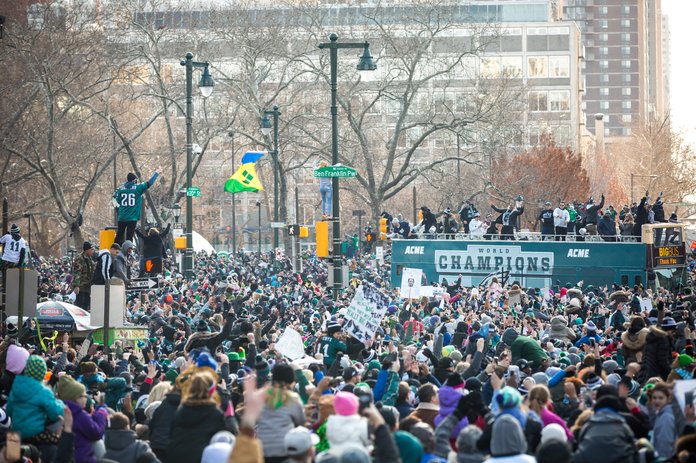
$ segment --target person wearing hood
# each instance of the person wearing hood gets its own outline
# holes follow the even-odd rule
[[[551,207],[551,203],[547,200],[537,219],[541,225],[541,233],[542,241],[549,240],[553,240],[554,230],[554,211]]]
[[[576,340],[576,335],[567,325],[567,320],[562,316],[558,315],[551,318],[550,328],[548,332],[549,338],[551,340],[558,340],[565,343],[571,343]]]
[[[597,400],[594,406],[594,413],[581,429],[578,436],[578,447],[574,455],[574,463],[593,463],[598,462],[633,463],[638,460],[637,451],[633,432],[620,413],[623,407],[618,397],[611,395],[606,395]]]
[[[576,347],[581,347],[585,344],[590,345],[591,343],[590,339],[594,339],[597,344],[603,339],[597,332],[597,327],[593,321],[589,320],[584,327],[585,335],[580,338],[575,344]]]
[[[645,326],[645,322],[642,317],[636,316],[631,319],[631,321],[626,323],[627,328],[628,329],[621,334],[621,354],[623,355],[625,364],[627,365],[634,362],[638,362],[637,356],[639,352],[642,352],[645,347],[647,336],[649,331]]]
[[[129,429],[129,420],[127,416],[121,413],[114,413],[110,418],[110,425],[105,434],[105,443],[106,451],[104,458],[116,461],[120,463],[159,463],[158,459],[152,451],[147,442],[138,439],[136,434],[133,430]]]
[[[646,337],[640,371],[637,380],[642,383],[652,377],[660,377],[665,380],[671,371],[672,356],[671,341],[670,333],[674,333],[677,325],[672,318],[664,318],[664,301],[659,301],[657,306],[658,312],[657,323],[660,327],[654,325],[650,326],[649,331]]]
[[[509,415],[502,415],[497,417],[493,425],[490,449],[490,457],[484,461],[490,463],[536,463],[536,459],[532,456],[526,454],[527,450],[527,443],[521,426],[517,420]]]
[[[452,432],[462,419],[466,419],[467,413],[470,413],[471,405],[465,396],[461,396],[454,411],[439,423],[435,431],[435,445],[434,454],[441,457],[447,457],[451,463],[480,463],[484,461],[485,456],[477,447],[477,442],[481,437],[482,431],[479,427],[470,424],[462,428],[456,437],[456,446],[457,452],[451,452],[451,444],[450,446]]]
[[[135,245],[129,240],[125,240],[121,246],[120,252],[114,257],[112,265],[114,270],[113,276],[122,280],[127,285],[130,280],[130,268],[128,264],[128,258]]]
[[[93,274],[92,285],[105,285],[107,280],[115,276],[115,265],[114,261],[121,251],[121,246],[117,243],[113,243],[108,250],[100,250],[97,255],[97,262]]]
[[[367,447],[370,443],[368,431],[368,421],[363,417],[358,414],[359,404],[359,400],[357,396],[352,393],[342,391],[337,393],[334,399],[334,408],[337,414],[328,416],[326,430],[326,434],[329,444],[332,449],[350,444],[357,444]]]
[[[585,221],[587,233],[591,235],[597,235],[597,224],[599,220],[598,213],[604,206],[605,198],[603,194],[601,196],[601,200],[599,204],[595,204],[593,198],[589,198],[588,202],[585,207]]]
[[[465,385],[465,382],[458,373],[452,373],[447,379],[445,383],[439,390],[439,413],[434,420],[436,427],[445,419],[452,414],[458,405],[460,398],[462,398]],[[470,423],[464,415],[459,421],[452,430],[451,435],[451,439],[456,439],[462,429]]]
[[[113,197],[114,206],[118,209],[117,227],[117,232],[115,238],[115,242],[121,245],[127,240],[133,241],[136,224],[140,217],[142,205],[142,196],[146,190],[150,188],[155,182],[162,171],[159,167],[147,182],[137,183],[137,176],[133,173],[127,173],[126,182],[122,185],[114,192]]]
[[[24,261],[26,253],[26,243],[20,234],[20,229],[16,223],[11,225],[10,232],[0,237],[0,242],[3,246],[3,251],[1,261],[1,267],[4,269],[17,267],[21,265]]]

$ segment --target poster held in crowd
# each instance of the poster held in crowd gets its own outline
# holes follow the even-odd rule
[[[275,349],[284,356],[294,361],[305,356],[304,347],[301,335],[296,331],[288,326],[275,344]]]
[[[373,286],[368,284],[364,284],[358,287],[345,316],[346,321],[343,327],[343,331],[364,343],[369,340],[373,339],[382,319],[386,313],[389,302],[388,297],[383,294]]]
[[[410,268],[404,268],[402,272],[402,276],[400,293],[402,297],[410,299],[419,297],[420,295],[422,275],[423,274],[422,269]]]

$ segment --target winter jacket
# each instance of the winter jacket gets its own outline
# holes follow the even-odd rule
[[[138,439],[134,431],[129,429],[120,429],[122,430],[108,429],[105,434],[105,443],[106,451],[104,458],[116,461],[120,463],[159,463],[159,461],[152,451],[147,443]]]
[[[436,429],[435,420],[439,413],[439,405],[430,403],[425,403],[421,402],[409,417],[414,417],[428,424]]]
[[[134,247],[134,245],[131,241],[127,240],[122,243],[121,249],[119,253],[113,260],[112,266],[113,268],[113,276],[122,280],[126,285],[130,279],[128,261],[128,251]]]
[[[435,431],[435,447],[434,454],[444,458],[448,457],[451,449],[450,438],[453,428],[457,425],[458,421],[457,417],[450,415],[439,424]],[[456,456],[456,463],[482,463],[486,456],[477,450],[476,445],[476,441],[471,441],[466,449],[460,448]]]
[[[167,236],[170,229],[170,225],[166,225],[168,226],[161,232],[154,235],[146,234],[142,234],[139,230],[135,230],[136,235],[142,240],[143,246],[142,256],[146,259],[161,257],[167,254],[164,248],[163,237]]]
[[[565,343],[572,343],[576,338],[576,334],[567,326],[567,322],[565,318],[560,316],[554,316],[551,320],[551,326],[548,332],[549,338],[552,340],[559,340]]]
[[[97,255],[96,264],[93,274],[92,281],[92,285],[105,285],[105,281],[114,276],[114,265],[112,256],[109,250],[100,250]]]
[[[617,235],[615,223],[611,219],[606,217],[602,217],[598,224],[597,231],[600,236],[612,237]]]
[[[586,224],[598,224],[598,211],[602,209],[604,205],[605,198],[602,194],[600,203],[597,205],[591,204],[587,204],[585,210],[585,220]]]
[[[149,424],[150,444],[152,448],[158,451],[164,451],[169,447],[171,429],[173,420],[179,406],[181,398],[180,394],[170,393],[165,398],[160,405],[155,411]]]
[[[370,444],[370,440],[368,432],[368,424],[365,418],[358,415],[350,415],[346,416],[338,415],[331,415],[327,420],[326,435],[331,448],[334,448],[349,444],[354,444],[361,445],[366,447]]]
[[[73,430],[75,446],[75,463],[96,463],[97,461],[92,445],[103,437],[107,424],[108,418],[108,413],[106,407],[98,407],[90,416],[79,404],[66,399],[65,403],[69,408],[73,415]]]
[[[31,438],[43,432],[48,422],[56,422],[63,414],[63,402],[55,397],[54,393],[40,382],[27,376],[20,375],[15,378],[7,403],[6,410],[12,421],[12,430],[21,434],[22,439]]]
[[[608,409],[601,409],[596,411],[580,431],[578,439],[578,448],[574,455],[574,463],[637,463],[638,457],[633,433],[622,417],[617,413]]]
[[[535,340],[529,337],[519,335],[514,341],[510,347],[512,358],[512,362],[515,363],[520,359],[524,359],[531,363],[533,369],[538,369],[542,361],[548,358],[546,353]]]
[[[75,257],[72,267],[72,271],[73,279],[71,289],[79,288],[81,292],[90,292],[93,275],[95,267],[95,261],[84,252]]]
[[[633,235],[641,237],[642,232],[642,225],[648,223],[648,213],[645,206],[647,199],[646,197],[642,197],[635,214],[634,215],[635,222],[634,227]]]
[[[170,436],[170,441],[167,451],[166,463],[187,463],[200,461],[203,451],[215,434],[220,431],[235,431],[226,422],[223,413],[215,404],[208,401],[196,401],[192,400],[182,404],[177,411],[173,421]]]
[[[227,463],[264,463],[264,459],[260,441],[256,438],[241,434],[235,442],[234,446]]]
[[[667,404],[659,411],[655,419],[653,430],[652,442],[659,456],[665,458],[670,458],[675,452],[675,442],[679,436],[675,424],[675,418],[670,404]]]
[[[667,333],[655,326],[651,326],[647,335],[645,345],[639,376],[639,381],[642,383],[649,378],[656,376],[666,379],[670,372],[672,359],[671,354],[671,347],[670,340]]]
[[[434,422],[437,427],[444,419],[452,414],[456,408],[460,398],[463,396],[461,390],[455,389],[449,386],[444,386],[438,391],[439,399],[439,413],[435,418]],[[463,417],[454,428],[450,436],[452,439],[456,439],[460,431],[469,424],[467,418]]]
[[[263,448],[263,453],[265,457],[274,457],[285,456],[286,452],[283,441],[284,436],[292,429],[296,427],[304,424],[305,418],[303,406],[299,397],[293,395],[293,398],[288,400],[285,404],[275,409],[267,405],[264,408],[258,421],[257,428],[257,436],[261,441]]]
[[[624,358],[624,361],[626,365],[632,362],[637,362],[637,353],[643,351],[649,331],[647,328],[643,328],[634,334],[626,331],[621,334],[622,345],[621,346],[621,352]]]

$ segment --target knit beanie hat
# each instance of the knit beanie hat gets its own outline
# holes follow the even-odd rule
[[[178,372],[173,368],[169,368],[165,375],[166,380],[174,384],[178,376]]]
[[[595,332],[597,331],[597,327],[596,326],[592,320],[591,320],[587,322],[585,326],[587,331],[590,332]]]
[[[84,385],[78,382],[68,375],[62,375],[58,383],[57,389],[58,397],[63,400],[77,401],[80,396],[84,395],[86,390]]]
[[[511,346],[512,344],[519,335],[515,329],[513,328],[507,328],[503,333],[502,338],[503,344],[504,342],[507,346]]]
[[[558,440],[562,442],[567,442],[567,437],[565,431],[562,426],[556,423],[551,423],[543,428],[541,432],[541,439],[540,443],[544,443],[548,441],[554,440]]]
[[[477,443],[483,432],[480,428],[474,425],[468,425],[461,430],[457,438],[456,445],[457,445],[458,453],[465,454],[478,454],[479,452],[477,447]]]
[[[343,416],[348,416],[357,414],[359,406],[359,400],[357,396],[352,393],[348,392],[340,391],[335,395],[334,402],[334,408],[337,414]]]
[[[685,367],[690,365],[694,363],[694,359],[690,356],[686,354],[680,354],[678,357],[678,362],[680,367]]]
[[[396,431],[393,435],[403,463],[419,463],[423,457],[424,451],[422,445],[418,439],[408,432],[402,431]]]
[[[11,372],[17,375],[21,374],[24,370],[28,359],[30,355],[28,351],[22,347],[12,344],[8,348],[6,358],[6,369]]]
[[[526,453],[527,448],[527,442],[523,433],[521,426],[517,420],[512,416],[506,414],[498,416],[495,420],[493,425],[490,450],[493,457],[500,456],[509,456]]]
[[[466,379],[465,388],[469,391],[481,391],[482,387],[482,385],[479,379],[475,377],[472,377],[467,380]]]
[[[453,352],[449,354],[449,356],[453,361],[457,363],[461,361],[463,357],[461,352],[457,350],[454,350]]]
[[[510,386],[506,386],[501,390],[500,394],[495,397],[497,401],[499,406],[503,409],[510,409],[519,407],[521,403],[521,397],[520,392]]]
[[[460,374],[456,373],[452,373],[447,379],[445,385],[453,388],[454,389],[459,389],[464,388],[466,383],[465,382],[462,378]]]
[[[215,442],[217,443],[212,443],[205,447],[202,454],[201,463],[211,463],[224,462],[228,461],[230,455],[233,449],[232,444],[220,442]]]
[[[18,234],[20,233],[20,229],[18,225],[16,224],[12,224],[10,229],[10,233],[13,234]]]
[[[215,371],[217,370],[217,364],[215,360],[206,352],[201,352],[198,356],[196,360],[196,364],[198,368],[204,367],[208,367]]]
[[[31,355],[28,359],[23,373],[26,376],[37,380],[42,382],[44,379],[47,371],[47,367],[45,361],[40,357],[35,355]]]

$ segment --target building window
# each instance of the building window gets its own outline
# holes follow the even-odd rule
[[[602,15],[607,15],[608,13],[608,7],[606,6],[603,6],[599,7],[599,14]]]
[[[549,105],[550,111],[568,111],[570,106],[570,91],[549,91]]]
[[[629,33],[622,33],[621,36],[622,41],[625,42],[630,42],[631,40],[631,34]]]
[[[631,27],[631,23],[630,19],[622,19],[621,22],[621,26],[625,28],[629,28]]]
[[[607,42],[608,40],[608,34],[606,33],[601,33],[599,36],[600,43],[601,42]]]
[[[608,60],[600,60],[599,64],[601,69],[605,70],[608,69]]]
[[[543,78],[548,77],[548,57],[528,57],[528,70],[527,74],[529,78]]]
[[[608,47],[600,47],[599,50],[599,54],[603,56],[609,55],[608,54]]]
[[[607,97],[609,94],[609,89],[607,88],[600,88],[600,96]]]
[[[627,123],[631,123],[632,121],[632,115],[630,114],[626,114],[622,115],[622,122]]]
[[[603,29],[607,29],[608,27],[608,20],[600,20],[600,27]]]
[[[500,58],[496,57],[486,57],[481,59],[481,77],[500,77]]]
[[[530,91],[529,94],[529,110],[534,112],[543,111],[548,111],[547,92],[545,91]]]
[[[630,69],[631,67],[631,60],[622,60],[621,63],[622,67],[626,69]]]
[[[569,77],[570,56],[550,56],[549,59],[549,69],[550,77]]]
[[[601,75],[600,81],[603,83],[608,83],[609,81],[609,76],[608,74],[605,74]]]
[[[630,7],[629,5],[626,5],[622,6],[622,13],[625,15],[629,15],[630,13]]]
[[[629,46],[623,46],[621,47],[622,55],[626,56],[630,56],[631,52],[631,47]]]
[[[631,75],[629,74],[624,74],[623,73],[622,78],[623,83],[628,84],[626,83],[631,83]]]
[[[522,56],[509,56],[507,57],[501,57],[501,70],[505,77],[522,77]]]
[[[609,108],[609,102],[607,101],[601,101],[600,104],[600,109],[604,110],[608,110]]]
[[[629,87],[623,87],[622,90],[622,95],[625,96],[631,96],[632,92],[631,88]]]
[[[632,105],[631,106],[631,101],[622,101],[622,109],[631,109]]]
[[[624,127],[622,130],[624,136],[630,136],[632,133],[632,129],[629,127]]]

